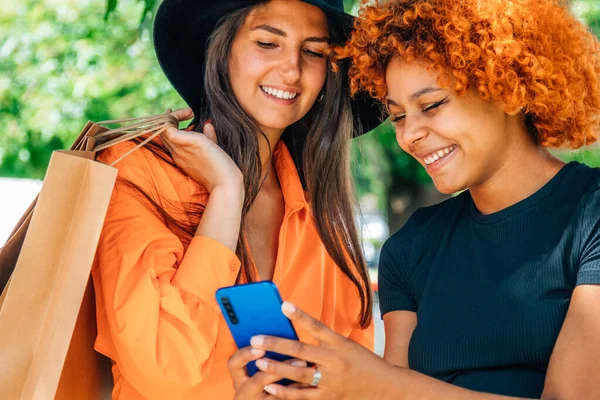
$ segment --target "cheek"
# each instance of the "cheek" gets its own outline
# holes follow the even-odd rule
[[[261,83],[256,81],[261,78],[266,68],[267,68],[265,60],[256,53],[249,51],[238,52],[235,57],[231,57],[229,68],[230,79],[233,89],[236,94],[240,92],[242,88],[247,88],[259,83]]]
[[[410,154],[410,152],[408,148],[403,141],[403,132],[402,128],[398,127],[394,127],[396,140],[397,143],[401,149]]]
[[[324,86],[326,79],[327,71],[327,67],[325,63],[320,63],[314,62],[307,65],[303,68],[302,75],[305,81],[305,88],[313,92],[318,94]]]

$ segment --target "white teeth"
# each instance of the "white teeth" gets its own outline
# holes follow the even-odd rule
[[[261,86],[261,89],[266,93],[267,93],[272,96],[282,99],[293,99],[297,96],[297,92],[285,92],[281,90],[276,89],[265,86]]]
[[[428,165],[432,164],[442,158],[443,158],[450,153],[456,148],[456,145],[449,147],[439,150],[436,152],[424,158],[423,159],[426,165]]]

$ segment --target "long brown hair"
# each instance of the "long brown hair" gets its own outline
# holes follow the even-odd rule
[[[308,190],[314,223],[329,255],[341,270],[356,285],[361,301],[360,325],[367,328],[372,318],[372,296],[367,269],[361,248],[354,217],[355,197],[349,162],[350,144],[354,129],[361,129],[354,126],[350,100],[342,84],[344,77],[328,68],[323,99],[315,104],[304,118],[287,128],[282,137],[293,157],[304,187]],[[254,266],[249,254],[246,241],[246,216],[256,198],[261,186],[262,166],[259,151],[259,134],[269,141],[249,115],[245,113],[234,95],[228,76],[228,63],[233,40],[249,12],[257,6],[240,9],[226,16],[215,30],[210,38],[204,70],[204,109],[197,110],[193,124],[196,130],[201,130],[202,122],[210,119],[218,135],[219,144],[238,166],[244,175],[245,198],[243,207],[241,228],[236,251],[242,266],[238,280],[248,282],[256,280]],[[171,230],[187,242],[193,237],[204,209],[202,204],[183,204],[188,220],[170,215],[153,196],[145,192],[131,181],[125,183],[142,194]],[[166,150],[155,144],[146,148],[170,164],[175,165]],[[330,28],[330,33],[334,40],[339,33]]]

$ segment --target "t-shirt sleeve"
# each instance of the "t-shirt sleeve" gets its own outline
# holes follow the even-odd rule
[[[419,211],[417,210],[400,230],[386,241],[381,252],[378,277],[380,308],[382,316],[391,311],[411,311],[416,312],[417,308],[412,287],[412,275],[414,267],[409,261],[411,258],[409,252],[413,249],[415,244],[411,238],[416,237],[415,230],[420,229],[415,222],[416,216]]]
[[[597,189],[588,194],[585,208],[582,214],[582,219],[580,227],[583,234],[582,238],[580,262],[576,285],[596,285],[600,284],[600,185],[599,183]]]

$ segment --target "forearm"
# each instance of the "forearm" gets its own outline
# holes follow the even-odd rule
[[[380,384],[376,391],[378,395],[375,398],[395,400],[408,400],[412,399],[427,400],[435,400],[439,399],[454,400],[525,400],[520,398],[476,392],[447,383],[406,368],[398,367],[385,363],[386,365],[381,367],[384,372],[380,375],[385,378],[380,380]]]
[[[239,235],[244,197],[243,185],[231,184],[233,185],[221,186],[215,187],[211,192],[201,220],[197,228],[196,236],[207,236],[219,242],[235,252]]]

